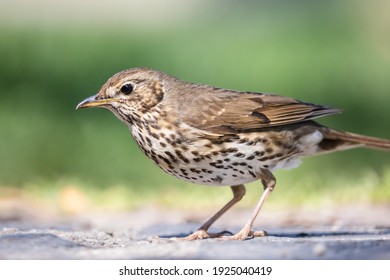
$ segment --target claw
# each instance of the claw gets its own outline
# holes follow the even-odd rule
[[[235,234],[229,231],[223,231],[216,233],[208,233],[207,231],[203,230],[198,230],[191,234],[185,237],[178,237],[170,238],[170,240],[181,241],[190,241],[204,239],[213,238],[217,238],[217,239],[226,241],[229,240],[247,240],[252,239],[256,237],[263,237],[268,235],[266,231],[247,231],[246,229],[242,229],[241,231]]]
[[[220,236],[219,239],[227,241],[228,240],[247,240],[252,239],[256,237],[262,237],[267,236],[267,232],[265,231],[248,231],[244,229],[239,232],[238,233],[231,236]]]
[[[268,235],[269,234],[265,231],[255,231],[253,232],[253,231],[251,232],[253,237],[264,237]]]
[[[208,233],[207,231],[203,230],[198,230],[193,233],[185,237],[179,238],[172,238],[172,240],[181,241],[189,241],[202,239],[213,238],[219,238],[225,236],[226,236],[226,234],[232,235],[234,234],[229,231],[223,231],[216,233]]]

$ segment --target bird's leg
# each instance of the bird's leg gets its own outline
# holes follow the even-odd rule
[[[188,236],[183,238],[183,240],[191,240],[208,238],[212,238],[219,237],[223,235],[228,232],[225,231],[217,233],[209,233],[207,232],[211,225],[217,220],[227,211],[238,202],[240,201],[245,194],[246,190],[244,185],[238,185],[236,186],[231,186],[231,189],[233,193],[233,198],[221,209],[207,221],[196,231]]]
[[[273,190],[276,184],[276,179],[270,171],[265,169],[261,169],[261,181],[263,185],[264,190],[257,204],[255,209],[252,213],[251,216],[245,225],[241,230],[241,231],[234,235],[230,236],[221,236],[220,238],[224,240],[244,240],[250,237],[258,237],[265,236],[267,232],[261,231],[252,231],[253,224],[259,212],[265,201],[269,195]]]

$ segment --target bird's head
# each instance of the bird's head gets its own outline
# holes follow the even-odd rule
[[[138,117],[147,112],[161,102],[164,96],[164,85],[163,83],[165,74],[149,69],[137,68],[133,68],[118,73],[111,77],[102,87],[97,94],[90,97],[84,100],[77,105],[76,109],[83,108],[102,107],[110,110],[122,121],[126,123],[131,122],[131,118]]]

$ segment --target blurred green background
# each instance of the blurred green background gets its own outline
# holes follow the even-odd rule
[[[160,205],[166,207],[217,207],[231,197],[229,188],[200,187],[180,181],[164,173],[139,151],[125,126],[108,111],[100,109],[75,111],[78,102],[98,91],[99,87],[115,72],[132,67],[150,67],[166,72],[183,80],[246,91],[272,92],[306,101],[343,108],[344,114],[319,120],[324,124],[340,129],[390,139],[390,32],[389,1],[344,0],[340,1],[281,1],[277,0],[261,1],[178,1],[136,1],[114,0],[95,1],[1,0],[0,8],[0,199],[15,197],[33,199],[72,210],[72,203],[81,204],[80,209],[91,208],[127,209],[144,205]],[[358,149],[340,153],[305,159],[300,168],[288,172],[279,170],[276,174],[278,185],[267,207],[314,205],[341,203],[390,203],[390,169],[389,152]],[[249,184],[247,197],[241,205],[245,207],[253,207],[261,192],[260,182]]]

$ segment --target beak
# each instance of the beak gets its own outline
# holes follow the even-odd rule
[[[97,99],[97,94],[87,98],[81,102],[77,105],[76,109],[83,108],[98,107],[106,104],[112,101],[112,99],[111,98],[107,99]]]

